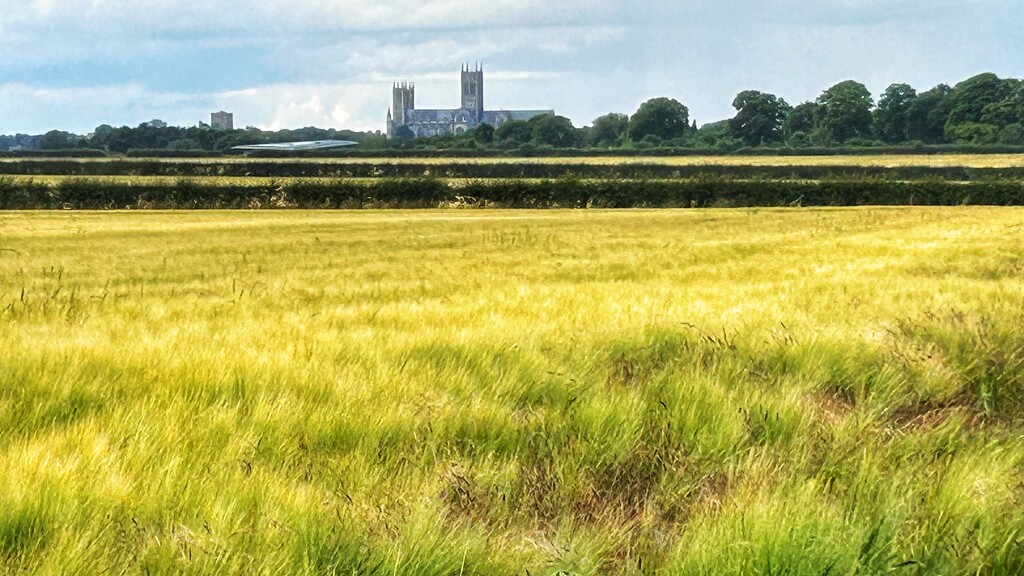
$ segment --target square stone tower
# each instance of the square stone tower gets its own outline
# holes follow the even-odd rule
[[[392,106],[393,122],[395,126],[400,126],[410,124],[414,119],[409,115],[415,111],[415,84],[410,82],[402,82],[393,84],[393,99]]]
[[[211,114],[211,128],[215,130],[233,130],[233,113],[221,111],[219,112],[215,112]]]
[[[470,111],[474,121],[479,123],[482,119],[484,114],[484,98],[483,75],[483,67],[478,62],[472,70],[468,64],[464,64],[461,76],[461,105],[462,109]]]

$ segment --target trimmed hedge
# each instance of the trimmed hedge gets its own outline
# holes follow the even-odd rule
[[[349,148],[307,151],[251,151],[246,154],[256,158],[494,158],[539,157],[575,158],[583,157],[748,156],[833,156],[900,155],[975,154],[1024,154],[1024,146],[994,145],[978,146],[949,144],[937,145],[909,144],[903,145],[832,148],[745,147],[738,149],[661,147],[657,148],[550,148],[527,146],[508,149],[482,148]],[[242,154],[231,150],[218,151],[196,150],[131,149],[124,156],[139,158],[173,157],[178,158],[202,158]],[[86,158],[118,155],[95,149],[70,149],[66,150],[32,150],[0,151],[0,157],[69,157]]]
[[[451,206],[486,206],[516,208],[584,207],[607,208],[660,207],[841,206],[876,205],[1024,205],[1024,183],[1007,179],[966,183],[946,181],[903,181],[886,179],[793,181],[704,178],[663,181],[655,180],[502,180],[474,181],[453,186],[434,178],[390,179],[356,182],[348,180],[273,181],[257,184],[208,183],[187,179],[166,183],[134,183],[71,178],[56,184],[0,177],[0,209],[182,209],[261,208],[427,208]]]
[[[551,179],[568,177],[610,179],[686,179],[711,177],[752,178],[783,180],[861,179],[882,177],[896,180],[941,179],[964,181],[991,179],[1024,179],[1024,168],[979,168],[914,166],[892,167],[857,166],[791,166],[707,165],[677,166],[657,164],[626,164],[604,165],[568,161],[564,163],[452,163],[446,164],[374,162],[315,162],[298,160],[271,162],[257,160],[229,162],[189,160],[169,161],[156,159],[93,161],[54,159],[39,160],[27,159],[15,162],[0,162],[0,174],[39,176],[160,176],[183,177],[214,176],[280,178],[418,178],[429,176],[452,178],[528,178]]]
[[[278,158],[480,158],[553,157],[561,158],[588,157],[740,156],[835,156],[892,155],[979,154],[1009,154],[1024,153],[1024,146],[1006,146],[936,145],[912,144],[905,145],[832,148],[809,147],[805,148],[769,147],[746,147],[738,149],[664,147],[648,148],[551,148],[528,145],[507,149],[485,148],[417,148],[393,149],[349,148],[294,152],[272,151],[257,151],[247,153],[251,157]]]

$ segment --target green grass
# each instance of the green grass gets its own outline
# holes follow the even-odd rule
[[[0,573],[65,574],[760,574],[1018,574],[1024,567],[1024,212],[1004,207],[673,211],[477,211],[0,213]]]

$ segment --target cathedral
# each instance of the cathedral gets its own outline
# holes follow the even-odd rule
[[[464,65],[461,73],[461,109],[415,109],[415,84],[406,82],[393,84],[393,101],[387,117],[387,134],[389,138],[404,134],[408,137],[421,137],[464,133],[486,123],[496,128],[510,120],[528,120],[539,115],[554,115],[554,110],[513,110],[485,111],[484,106],[483,66],[478,64],[472,68],[468,65]]]

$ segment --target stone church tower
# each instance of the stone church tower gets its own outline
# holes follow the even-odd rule
[[[484,112],[483,73],[482,65],[478,63],[472,71],[468,64],[464,65],[461,76],[461,82],[462,91],[461,109],[470,111],[474,122],[478,123],[483,121]]]
[[[415,84],[408,82],[402,82],[393,84],[393,119],[394,125],[399,126],[408,124],[412,122],[410,115],[415,109]]]

